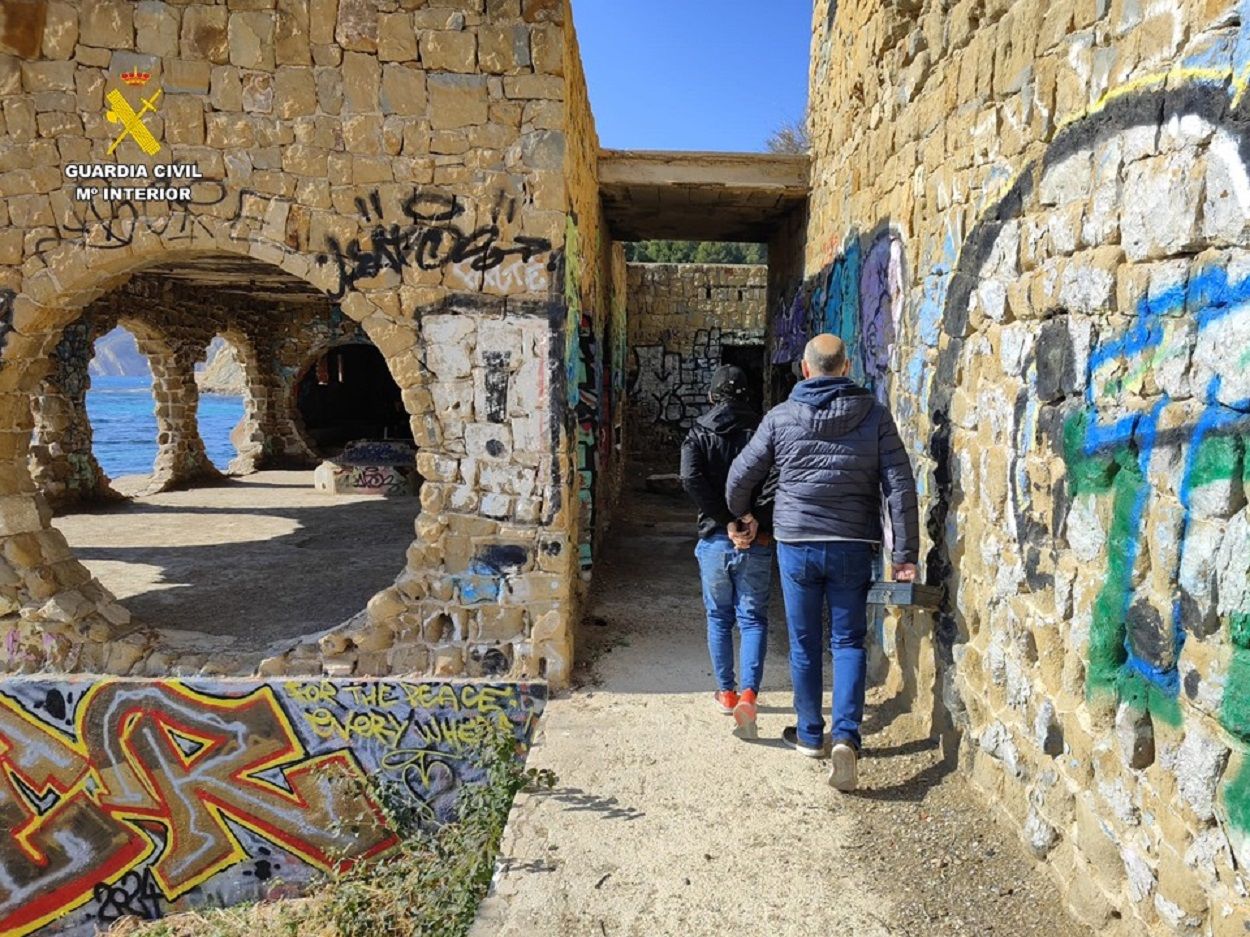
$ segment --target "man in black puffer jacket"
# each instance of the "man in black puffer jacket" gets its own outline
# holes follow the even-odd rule
[[[706,612],[709,651],[718,686],[714,697],[723,712],[734,714],[738,736],[750,739],[756,738],[756,699],[762,675],[766,644],[767,616],[774,549],[771,536],[771,488],[766,475],[745,494],[757,524],[748,536],[739,526],[725,503],[725,485],[731,463],[747,443],[761,419],[749,405],[746,374],[735,366],[722,366],[713,374],[709,398],[714,407],[694,423],[681,447],[681,474],[683,486],[699,510],[698,522],[699,540],[695,552],[699,564]],[[736,622],[740,635],[742,694],[738,697],[734,675],[733,629]]]
[[[790,639],[790,657],[797,725],[786,729],[783,738],[807,756],[819,757],[825,752],[824,721],[821,710],[823,605],[827,599],[831,611],[834,678],[831,785],[840,790],[853,790],[857,783],[857,761],[864,702],[866,666],[867,594],[872,581],[873,556],[882,541],[881,496],[884,492],[893,536],[892,562],[896,581],[914,581],[919,544],[917,498],[911,466],[889,410],[846,376],[850,366],[842,339],[827,334],[814,337],[807,345],[802,363],[803,381],[796,385],[787,401],[771,410],[729,471],[726,495],[729,512],[749,528],[757,519],[752,516],[750,494],[776,465],[780,474],[773,518]]]

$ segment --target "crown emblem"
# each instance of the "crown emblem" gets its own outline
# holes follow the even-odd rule
[[[136,87],[145,85],[152,77],[150,72],[144,72],[136,69],[128,72],[123,72],[120,77],[125,84]]]

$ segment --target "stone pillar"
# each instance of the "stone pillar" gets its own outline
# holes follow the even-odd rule
[[[196,483],[221,479],[221,475],[209,460],[197,423],[198,389],[195,379],[195,365],[202,354],[202,343],[188,340],[170,341],[148,324],[136,322],[126,324],[136,337],[139,348],[149,360],[153,379],[152,386],[158,430],[158,453],[151,482],[146,493],[176,489]]]
[[[249,393],[255,404],[255,420],[264,454],[263,462],[266,467],[311,467],[318,462],[296,428],[296,384],[302,373],[290,358],[290,350],[284,358],[283,351],[290,343],[271,329],[251,336],[256,361],[255,374],[248,377]]]
[[[272,430],[272,420],[263,419],[270,399],[262,374],[254,344],[250,337],[240,331],[221,335],[228,344],[240,368],[243,379],[244,415],[231,432],[230,439],[238,454],[230,462],[228,470],[231,475],[245,475],[270,467],[277,444]]]
[[[85,398],[90,382],[88,370],[96,330],[89,321],[81,320],[66,328],[51,358],[52,369],[32,397],[33,431],[29,461],[30,471],[37,487],[52,507],[60,509],[73,504],[121,497],[113,489],[92,451],[92,429],[86,409]]]

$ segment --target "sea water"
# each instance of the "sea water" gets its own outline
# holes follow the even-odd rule
[[[93,452],[107,475],[112,478],[128,475],[151,473],[157,453],[157,428],[150,377],[93,377],[85,401],[93,433]],[[215,466],[224,470],[237,452],[228,437],[244,414],[243,397],[202,393],[199,398],[198,418],[200,434],[204,441],[208,456]]]

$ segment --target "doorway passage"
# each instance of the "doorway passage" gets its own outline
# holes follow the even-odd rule
[[[296,406],[303,423],[303,430],[312,449],[323,458],[339,455],[349,443],[359,440],[386,440],[409,441],[413,439],[410,423],[402,402],[402,392],[391,375],[382,353],[372,344],[350,344],[333,347],[320,354],[308,365],[296,388]]]

